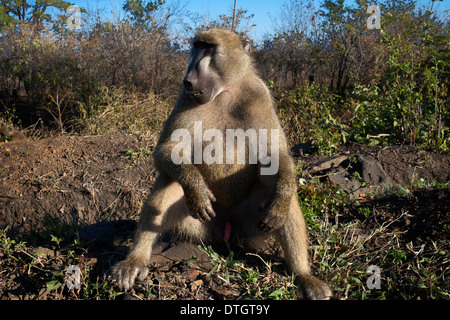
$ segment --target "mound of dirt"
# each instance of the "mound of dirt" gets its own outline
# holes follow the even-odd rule
[[[156,174],[150,154],[156,142],[154,137],[127,135],[118,136],[90,136],[86,137],[68,136],[58,136],[48,140],[10,143],[0,143],[0,228],[9,228],[10,232],[24,233],[44,228],[46,223],[57,221],[70,225],[86,226],[103,221],[126,220],[136,220],[141,206],[151,190]],[[346,151],[343,160],[355,155],[361,159],[369,158],[378,160],[377,167],[382,166],[390,181],[404,186],[420,180],[444,183],[450,180],[450,157],[446,154],[435,154],[404,147],[386,147]],[[301,159],[304,167],[309,168],[318,162],[325,161],[327,157],[314,156]]]
[[[394,195],[378,199],[370,200],[358,201],[345,208],[342,222],[358,219],[365,222],[367,229],[373,229],[379,227],[380,225],[392,223],[391,228],[397,229],[406,232],[403,236],[403,241],[415,241],[422,242],[431,240],[436,241],[448,241],[450,237],[450,196],[450,188],[431,190],[426,189],[418,190],[403,196]],[[362,214],[365,208],[369,209],[376,208],[369,220]]]
[[[89,137],[59,136],[48,140],[10,143],[0,143],[0,228],[9,228],[10,232],[28,233],[32,230],[38,230],[46,227],[46,223],[56,221],[83,226],[102,221],[126,219],[136,219],[143,202],[148,195],[154,181],[155,171],[151,158],[143,156],[141,150],[150,150],[155,144],[154,138],[128,135],[119,136],[93,136]]]
[[[114,136],[59,136],[46,140],[9,143],[0,143],[0,230],[7,230],[8,236],[17,239],[67,226],[71,233],[76,232],[80,239],[89,244],[89,258],[86,263],[94,266],[98,275],[102,276],[116,262],[124,258],[131,245],[131,237],[140,209],[152,188],[156,173],[150,154],[156,142],[156,138],[131,135]],[[237,286],[209,273],[212,267],[206,254],[202,252],[193,244],[165,239],[159,244],[151,261],[150,274],[142,288],[135,289],[145,293],[149,286],[159,291],[157,298],[174,299],[237,299],[244,294]],[[363,219],[369,228],[392,222],[395,227],[405,231],[406,239],[449,240],[450,188],[438,190],[418,190],[405,197],[394,197],[360,201],[350,205],[340,219],[344,220]],[[450,179],[450,158],[448,154],[435,154],[400,146],[344,149],[339,155],[342,163],[355,155],[361,160],[370,159],[376,162],[375,167],[381,168],[386,176],[379,180],[388,180],[397,185],[410,187],[412,183],[447,183]],[[34,294],[44,299],[52,299],[53,291],[45,289],[47,276],[28,278],[24,273],[20,281],[8,281],[0,291],[18,295]],[[311,156],[300,158],[304,172],[320,163],[326,162],[328,157]],[[289,285],[280,275],[272,274],[262,281],[269,288]],[[368,220],[363,218],[364,207],[376,208],[374,217]],[[17,268],[12,264],[6,274],[13,274]],[[255,265],[259,263],[261,270],[265,268],[259,258],[255,258]],[[329,168],[315,172],[319,175],[327,174]],[[53,250],[37,247],[46,254]],[[230,252],[225,249],[224,257]]]

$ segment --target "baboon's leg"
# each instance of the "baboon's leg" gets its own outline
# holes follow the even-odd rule
[[[205,227],[197,220],[193,218],[188,214],[184,198],[183,189],[177,182],[171,181],[163,175],[159,175],[156,181],[151,194],[145,203],[141,211],[133,246],[126,259],[113,267],[113,275],[120,287],[126,290],[131,289],[137,276],[141,281],[147,276],[148,272],[147,265],[149,262],[153,246],[156,241],[161,234],[170,228],[180,225],[183,227],[183,231],[189,231],[190,235],[201,239],[206,233]]]
[[[295,274],[298,287],[299,298],[312,299],[329,299],[332,294],[328,286],[310,274],[310,263],[308,253],[308,244],[307,231],[304,218],[296,196],[294,195],[291,200],[291,204],[286,221],[280,229],[276,233],[280,241],[288,268]]]
[[[296,194],[291,197],[291,202],[289,210],[286,214],[286,219],[280,228],[271,232],[276,238],[282,247],[287,266],[296,276],[297,291],[300,298],[313,299],[327,299],[331,297],[331,290],[322,282],[310,274],[310,263],[308,255],[308,236],[305,221],[297,199]],[[262,240],[263,236],[267,237],[268,233],[261,231],[259,227],[261,220],[261,203],[265,201],[271,192],[271,182],[267,177],[259,180],[255,185],[249,196],[232,211],[232,216],[236,221],[236,231],[241,235],[247,235],[253,237],[258,241]],[[252,240],[251,245],[257,247],[261,245]]]

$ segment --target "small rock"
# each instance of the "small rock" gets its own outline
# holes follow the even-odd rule
[[[203,284],[203,280],[201,279],[194,281],[191,283],[195,285],[198,287],[202,286]]]
[[[46,258],[53,258],[55,255],[54,250],[47,248],[39,246],[40,247],[36,247],[33,251],[33,253]]]
[[[188,268],[187,270],[183,272],[183,277],[190,281],[193,281],[197,279],[200,273],[198,270],[192,268]]]
[[[191,291],[195,291],[200,287],[203,285],[203,280],[199,279],[200,280],[193,281],[190,286],[191,290]]]
[[[313,151],[314,147],[314,145],[313,147],[314,141],[312,140],[307,141],[309,142],[298,144],[291,148],[291,152],[292,152],[294,156],[303,156],[304,153]]]
[[[311,168],[307,171],[311,174],[315,174],[319,172],[338,167],[341,163],[349,158],[349,156],[334,156],[336,157],[331,157],[324,160],[318,162],[311,166]]]

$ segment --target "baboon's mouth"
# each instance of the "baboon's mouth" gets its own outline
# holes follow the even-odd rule
[[[200,91],[194,92],[188,92],[194,96],[198,96],[204,93],[207,89],[206,88]]]

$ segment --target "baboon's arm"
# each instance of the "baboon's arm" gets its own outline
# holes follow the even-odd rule
[[[275,187],[269,198],[265,203],[263,210],[264,217],[261,224],[261,228],[266,231],[277,229],[282,226],[285,221],[287,214],[289,210],[292,197],[295,195],[295,173],[293,160],[289,154],[285,152],[280,152],[279,159],[279,170],[276,176],[276,180]]]
[[[208,187],[199,171],[194,165],[186,163],[176,164],[172,161],[171,156],[173,145],[169,143],[158,143],[153,154],[155,165],[160,174],[164,174],[180,184],[184,191],[186,204],[191,215],[201,221],[209,220],[216,216],[211,203],[216,201],[216,199]]]

